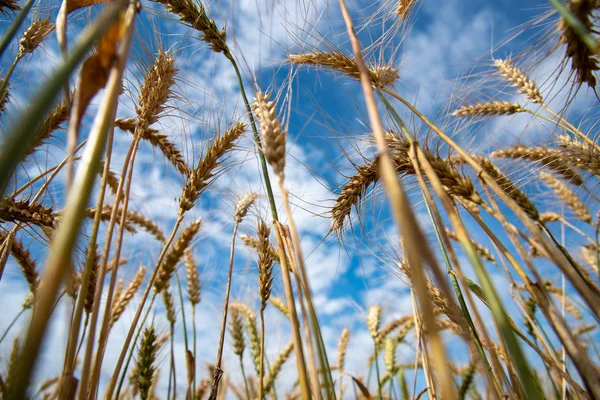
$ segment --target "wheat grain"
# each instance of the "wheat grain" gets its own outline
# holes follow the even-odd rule
[[[530,147],[517,145],[512,148],[502,149],[491,153],[489,157],[519,159],[538,162],[544,166],[560,175],[573,185],[580,186],[584,184],[583,180],[577,171],[571,168],[568,164],[564,162],[564,155],[560,150],[545,148],[547,147]]]
[[[137,126],[141,133],[151,125],[157,122],[160,114],[164,111],[166,102],[172,95],[171,87],[174,85],[174,78],[177,72],[175,65],[175,60],[171,54],[160,49],[151,68],[146,71],[144,78],[144,82],[140,90],[140,94],[138,98],[139,105],[136,109],[138,120]]]
[[[210,145],[205,154],[196,167],[189,176],[183,189],[179,201],[179,205],[182,212],[190,210],[203,191],[206,189],[211,182],[215,169],[218,165],[218,160],[225,154],[233,148],[235,141],[241,137],[245,130],[245,124],[241,123],[235,125],[222,136],[218,138]]]
[[[543,103],[542,97],[538,87],[533,80],[532,80],[520,69],[512,64],[511,59],[500,60],[502,59],[497,59],[493,62],[498,69],[500,74],[504,76],[509,81],[523,94],[531,101],[534,103]]]
[[[115,296],[111,312],[110,326],[114,325],[118,320],[123,313],[125,309],[131,301],[137,291],[141,285],[145,276],[147,269],[144,267],[140,267],[131,283],[127,287],[124,293],[118,298]]]
[[[182,175],[187,176],[190,174],[191,170],[186,163],[182,154],[175,144],[170,141],[167,135],[158,133],[157,129],[147,128],[141,131],[141,138],[148,141],[152,146],[159,149],[163,154]],[[119,118],[114,122],[120,129],[128,132],[135,133],[137,122],[135,119],[131,118],[127,119]]]
[[[270,230],[262,219],[260,219],[257,226],[258,240],[259,245],[257,250],[259,259],[258,258],[259,281],[259,289],[261,300],[261,312],[266,308],[267,302],[270,297],[273,279],[273,259],[270,257],[269,252],[270,245],[269,240]]]
[[[416,2],[416,0],[398,0],[398,6],[396,12],[400,19],[405,20],[406,20],[411,10]]]
[[[216,25],[213,19],[208,16],[203,5],[199,3],[197,4],[190,0],[152,0],[161,4],[170,12],[179,16],[182,21],[194,29],[201,32],[201,39],[210,45],[211,49],[215,52],[224,52],[224,54],[229,55],[229,50],[226,41],[226,33],[225,29],[219,30]]]
[[[244,338],[242,321],[239,310],[232,309],[230,315],[230,332],[233,342],[232,344],[234,353],[240,357],[242,357],[245,349],[245,342]]]
[[[38,203],[30,203],[29,200],[23,200],[15,201],[11,199],[6,199],[0,202],[0,220],[10,222],[17,223],[17,222],[34,224],[43,227],[54,228],[55,222],[55,217],[51,208],[48,208]]]
[[[269,375],[265,378],[264,389],[264,393],[267,394],[273,387],[276,379],[283,365],[289,358],[292,352],[293,348],[293,340],[287,344],[287,345],[282,352],[278,354],[278,355],[271,365]]]
[[[184,254],[185,249],[189,247],[190,243],[198,232],[201,225],[201,219],[199,218],[190,224],[181,234],[178,239],[167,254],[165,256],[159,268],[154,285],[156,292],[159,292],[167,287],[178,263]]]
[[[250,192],[240,198],[237,202],[235,207],[234,216],[234,222],[238,223],[238,224],[242,222],[246,215],[249,209],[258,197],[258,194]]]
[[[18,58],[22,58],[26,54],[32,53],[41,43],[54,29],[55,25],[50,22],[50,18],[48,17],[44,19],[34,19],[28,29],[24,33],[19,46]]]
[[[490,116],[507,115],[511,115],[525,111],[524,108],[517,103],[512,103],[505,101],[495,101],[493,102],[480,103],[478,104],[464,106],[452,112],[451,116],[470,117]]]
[[[193,306],[197,305],[200,301],[200,283],[197,266],[194,260],[193,255],[190,249],[186,248],[184,252],[184,260],[186,268],[187,280],[187,285],[188,299]]]
[[[289,310],[286,304],[280,299],[275,297],[271,297],[270,300],[271,304],[276,308],[285,316],[286,316],[289,320],[290,316]]]
[[[155,379],[154,375],[156,370],[155,365],[158,348],[156,341],[157,340],[153,326],[150,326],[145,329],[141,340],[136,367],[135,382],[141,398],[143,400],[149,399],[149,395],[152,383]]]
[[[563,135],[558,138],[558,143],[562,148],[562,154],[565,154],[573,165],[583,170],[588,171],[598,177],[600,177],[600,153],[596,147],[592,146],[587,143],[572,139],[569,136]],[[583,182],[579,183],[571,182],[578,186],[582,185]]]
[[[381,320],[382,306],[375,305],[370,307],[367,317],[367,324],[369,332],[372,338],[376,339],[378,335]]]
[[[335,52],[329,53],[323,51],[319,52],[289,55],[287,60],[294,64],[323,66],[343,73],[360,81],[360,72],[357,63],[342,53]],[[382,88],[386,86],[392,86],[399,77],[397,69],[384,65],[372,67],[368,70],[370,81],[375,87]]]
[[[4,243],[5,241],[10,240],[9,247],[11,253],[19,265],[32,293],[36,292],[39,281],[39,275],[36,269],[36,261],[32,259],[29,250],[25,249],[22,243],[13,236],[10,236],[4,232],[0,232],[0,242]]]
[[[245,315],[246,321],[246,329],[247,327],[249,341],[252,358],[257,376],[260,372],[260,362],[261,344],[260,335],[258,331],[257,324],[256,315],[249,307],[244,304],[238,303],[231,303],[230,308],[241,313]]]
[[[256,94],[255,101],[252,105],[260,125],[261,139],[262,148],[266,159],[272,167],[275,174],[282,179],[284,175],[286,143],[287,133],[282,127],[279,119],[276,114],[276,110],[274,102],[269,100],[270,94],[258,91]]]
[[[566,45],[565,59],[571,59],[572,70],[576,75],[576,82],[580,84],[587,83],[589,87],[596,87],[596,79],[594,72],[600,69],[598,62],[594,53],[584,42],[578,33],[573,30],[568,22],[561,16],[557,28],[560,33],[560,39],[559,43]],[[583,25],[589,30],[593,30],[595,18],[592,13],[600,8],[600,4],[595,0],[570,0],[565,5]]]
[[[586,205],[576,196],[576,194],[569,189],[566,184],[556,179],[551,175],[544,172],[540,172],[540,176],[550,188],[552,188],[565,204],[567,204],[574,212],[579,219],[589,224],[592,224],[592,217],[590,212]]]
[[[553,212],[547,212],[540,214],[539,222],[544,223],[545,223],[561,221],[562,217],[559,215]]]

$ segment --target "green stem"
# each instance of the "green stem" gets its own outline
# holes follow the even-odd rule
[[[374,359],[376,374],[378,390],[379,398],[381,400],[383,400],[382,389],[379,367],[378,362],[378,352],[376,340],[374,338],[374,353],[375,357]]]
[[[17,56],[7,72],[3,78],[2,85],[1,83],[0,90],[0,105],[6,97],[8,89],[9,84],[9,80],[16,66],[21,58],[21,56]]]
[[[242,77],[239,69],[237,63],[231,53],[227,52],[225,56],[231,63],[234,68],[238,81],[240,90],[247,112],[251,127],[253,131],[255,143],[258,151],[263,176],[271,210],[272,216],[274,221],[278,221],[278,215],[268,171],[267,164],[262,148],[260,138],[250,104],[245,91]]]
[[[0,339],[0,345],[2,342],[5,338],[10,330],[16,322],[25,311],[25,308],[22,308],[19,312],[11,322],[8,326]]]
[[[244,382],[246,394],[246,400],[250,400],[250,396],[248,384],[247,379],[244,368],[242,355],[239,356],[241,370]]]

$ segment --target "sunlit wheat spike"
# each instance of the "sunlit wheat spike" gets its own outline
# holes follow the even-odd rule
[[[169,281],[173,275],[177,264],[183,256],[184,252],[200,229],[201,224],[201,220],[200,218],[193,222],[185,229],[183,231],[179,237],[165,257],[159,268],[156,279],[154,284],[156,292],[159,292],[168,287]]]
[[[545,223],[561,221],[562,219],[560,215],[556,213],[552,212],[544,212],[546,213],[541,213],[540,216],[539,220],[541,223]]]
[[[367,317],[367,326],[370,334],[373,339],[376,339],[378,335],[381,319],[382,307],[378,305],[373,305],[375,306],[370,307]]]
[[[184,252],[184,260],[186,268],[187,280],[187,287],[188,299],[192,305],[197,305],[200,301],[200,282],[199,278],[198,269],[191,250],[187,247]]]
[[[135,384],[139,392],[141,399],[145,400],[149,399],[149,395],[153,381],[156,367],[155,364],[158,348],[157,343],[157,339],[153,326],[149,326],[144,330],[138,352],[135,377]]]
[[[234,222],[241,223],[246,215],[249,209],[258,197],[258,194],[250,192],[240,198],[237,202],[235,207],[234,216]]]
[[[593,145],[573,139],[566,135],[561,135],[558,140],[558,143],[561,148],[561,153],[566,154],[572,164],[583,170],[588,171],[598,177],[600,177],[600,152]],[[579,183],[571,182],[579,186],[583,184],[583,182]]]
[[[261,341],[257,326],[256,314],[246,305],[241,303],[231,303],[230,308],[244,314],[246,321],[246,327],[248,332],[248,336],[249,342],[252,358],[257,375],[259,374],[260,366],[260,362],[261,344],[260,346]]]
[[[560,33],[560,44],[566,45],[565,59],[570,59],[572,71],[575,73],[575,79],[578,84],[586,83],[591,87],[596,87],[596,79],[594,72],[600,69],[595,53],[585,44],[580,35],[573,30],[568,22],[561,16],[557,28]],[[600,4],[595,0],[571,0],[566,3],[566,6],[587,29],[593,31],[595,18],[593,14],[596,10],[600,9]]]
[[[345,361],[350,334],[350,330],[348,328],[344,328],[340,336],[338,343],[337,363],[338,369],[340,373],[344,371],[345,365]]]
[[[593,269],[598,269],[598,259],[600,250],[596,247],[595,243],[594,244],[581,246],[581,251],[582,257],[587,264]]]
[[[0,0],[0,13],[6,16],[9,12],[14,11],[12,12],[17,11],[21,9],[16,0]]]
[[[289,320],[290,316],[289,310],[286,304],[279,298],[275,297],[271,297],[270,299],[270,303],[276,308],[285,316],[286,316]]]
[[[182,212],[190,210],[193,206],[195,202],[212,181],[219,159],[225,154],[232,149],[236,141],[241,137],[245,130],[246,125],[242,123],[238,123],[215,140],[208,148],[204,156],[199,162],[197,166],[190,174],[182,191],[179,201],[179,206]]]
[[[572,184],[580,187],[584,182],[578,172],[571,168],[568,164],[564,162],[564,155],[560,150],[543,147],[530,147],[521,145],[517,145],[511,148],[503,149],[491,153],[489,157],[498,158],[502,158],[519,159],[538,162],[547,168],[560,175],[566,180]]]
[[[523,191],[519,188],[490,160],[484,157],[475,157],[477,161],[482,168],[491,178],[495,180],[498,185],[512,198],[527,215],[535,221],[539,221],[539,213],[537,207]]]
[[[321,51],[312,53],[296,54],[288,56],[288,61],[294,64],[322,66],[341,72],[360,81],[360,72],[358,66],[354,60],[341,53],[335,52],[330,53]],[[372,83],[375,87],[382,88],[386,86],[392,86],[399,78],[398,70],[390,66],[384,65],[371,67],[368,72]]]
[[[574,192],[570,190],[566,184],[556,179],[550,174],[544,172],[540,172],[540,176],[550,188],[552,188],[562,201],[570,207],[578,218],[583,221],[590,224],[592,223],[592,217],[590,212],[586,205],[580,200]]]
[[[149,218],[135,211],[128,210],[127,215],[127,219],[132,223],[138,226],[154,236],[158,240],[161,242],[165,242],[165,238],[164,234],[158,225],[153,221]]]
[[[219,30],[216,25],[213,19],[208,16],[206,10],[202,4],[194,2],[191,0],[152,0],[163,5],[170,12],[179,16],[182,21],[197,31],[201,32],[201,39],[210,45],[211,49],[215,52],[223,52],[228,55],[229,51],[226,42],[226,33],[225,29]]]
[[[398,4],[396,12],[400,19],[405,20],[406,20],[410,12],[414,6],[416,2],[416,0],[398,0]]]
[[[495,65],[498,68],[499,72],[533,103],[542,103],[543,101],[540,91],[535,82],[528,77],[523,71],[514,65],[510,59],[497,59],[493,61]]]
[[[37,203],[31,203],[27,200],[20,200],[16,201],[9,199],[0,201],[0,220],[14,223],[18,222],[34,224],[43,227],[53,228],[55,223],[55,218],[51,208],[49,208]]]
[[[141,285],[145,276],[147,269],[144,267],[140,267],[136,273],[135,277],[127,287],[124,293],[117,299],[116,296],[112,306],[111,313],[110,326],[114,325],[118,320],[123,313],[126,308],[131,301]]]
[[[287,132],[283,128],[276,113],[275,103],[270,100],[270,94],[259,91],[256,93],[255,100],[252,106],[260,125],[261,138],[262,142],[262,146],[265,157],[273,169],[274,173],[281,178],[284,174]]]
[[[293,348],[293,342],[289,342],[282,352],[278,354],[276,358],[273,362],[270,368],[269,375],[265,378],[264,389],[264,393],[268,393],[273,387],[276,379],[283,365],[289,358],[292,352]]]
[[[36,266],[36,261],[32,259],[29,250],[26,250],[22,243],[14,236],[10,237],[4,232],[0,232],[0,243],[4,243],[6,240],[10,240],[10,251],[13,256],[19,265],[32,293],[36,292],[39,281],[39,275]]]
[[[259,244],[258,239],[251,237],[250,236],[245,234],[240,234],[240,238],[244,243],[247,246],[253,249],[257,250],[259,246]],[[279,262],[279,256],[277,250],[271,245],[268,251],[270,256],[276,264]]]
[[[232,339],[232,345],[234,353],[240,357],[242,357],[245,349],[245,343],[243,331],[243,326],[241,316],[239,311],[232,308],[230,316],[231,317],[230,324],[230,332]]]
[[[100,213],[100,220],[102,221],[109,222],[111,218],[112,213],[113,205],[109,205],[105,204],[102,209]],[[136,233],[135,229],[129,222],[126,217],[125,222],[124,229],[131,233]],[[86,210],[86,217],[94,219],[96,211],[93,207]],[[117,210],[116,221],[118,224],[121,220],[122,210]]]
[[[48,17],[44,19],[34,19],[30,26],[24,33],[20,43],[18,57],[20,58],[29,53],[32,53],[41,43],[54,29],[54,24],[50,22],[50,18]]]
[[[395,370],[396,362],[396,351],[398,343],[398,339],[395,337],[387,337],[384,342],[384,363],[387,372],[391,374]]]
[[[413,319],[413,315],[409,315],[402,317],[398,318],[391,321],[382,327],[379,331],[377,339],[377,343],[382,343],[385,339],[388,336],[396,329],[401,326],[405,324],[409,321]]]
[[[273,277],[273,260],[269,253],[270,244],[269,240],[270,230],[262,219],[260,219],[258,225],[257,230],[259,246],[257,250],[259,259],[258,258],[259,280],[259,289],[261,300],[261,311],[265,309],[271,292]]]
[[[505,101],[496,101],[494,102],[488,102],[464,106],[452,112],[453,116],[467,117],[486,116],[510,115],[522,112],[525,110],[517,103],[512,103]]]
[[[170,141],[167,135],[161,134],[155,129],[151,128],[146,128],[141,133],[142,140],[147,140],[153,147],[158,148],[171,163],[182,175],[187,176],[190,174],[191,170],[186,163],[182,153],[173,142]],[[115,122],[115,126],[119,127],[122,130],[134,133],[138,122],[132,118],[124,119],[119,117]]]
[[[138,119],[138,123],[142,132],[148,127],[158,121],[159,115],[165,110],[165,104],[172,94],[171,88],[174,83],[174,79],[177,72],[173,56],[168,52],[160,50],[153,64],[146,72],[144,78],[144,82],[140,90],[140,94],[138,98],[139,105],[136,109]]]
[[[495,262],[495,257],[491,254],[490,250],[484,247],[480,244],[471,239],[471,242],[475,248],[476,251],[482,259],[492,262]],[[451,231],[449,228],[445,228],[446,235],[451,239],[455,241],[459,241],[458,236],[455,232]]]

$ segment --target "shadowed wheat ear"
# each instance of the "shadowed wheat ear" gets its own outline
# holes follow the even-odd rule
[[[287,60],[294,64],[305,65],[323,66],[340,72],[356,79],[360,80],[360,72],[358,66],[354,60],[341,53],[335,52],[330,53],[321,51],[319,52],[289,55]],[[398,70],[390,66],[382,65],[368,68],[369,77],[373,86],[380,88],[393,85],[399,78]]]
[[[232,339],[232,345],[234,353],[240,357],[242,357],[245,349],[245,343],[243,331],[243,325],[240,313],[237,309],[232,308],[230,312],[230,332]]]
[[[522,70],[513,65],[511,59],[500,60],[502,59],[495,59],[494,63],[500,74],[504,76],[506,79],[532,102],[535,103],[542,104],[543,100],[539,89],[533,80],[528,77]]]
[[[38,130],[33,141],[28,146],[26,151],[24,152],[21,160],[24,160],[36,151],[37,148],[43,144],[43,142],[51,137],[53,132],[59,129],[62,124],[69,118],[70,110],[65,100],[56,106],[45,118]]]
[[[184,254],[185,249],[189,246],[191,242],[200,229],[201,223],[201,219],[199,218],[191,223],[181,234],[178,239],[170,250],[165,256],[159,268],[154,285],[156,292],[160,292],[169,286],[169,282],[173,274],[178,263]]]
[[[9,11],[17,11],[21,9],[16,0],[0,0],[0,13],[4,15],[7,15]]]
[[[571,168],[568,164],[564,162],[564,155],[560,150],[543,147],[530,147],[517,145],[512,148],[502,149],[491,153],[489,157],[498,158],[520,159],[530,161],[538,162],[547,168],[560,175],[573,185],[580,186],[585,183],[577,171]]]
[[[10,199],[6,199],[0,202],[0,220],[10,222],[17,223],[17,222],[34,224],[42,227],[53,228],[55,224],[55,217],[51,209],[37,203],[31,203],[27,200],[23,200],[15,201]]]
[[[600,69],[598,62],[594,53],[584,42],[579,35],[573,30],[568,22],[561,16],[557,28],[560,33],[560,39],[559,43],[566,45],[565,59],[570,59],[572,71],[575,73],[575,80],[579,85],[586,83],[591,87],[596,87],[596,78],[594,72]],[[570,0],[565,5],[583,25],[592,32],[594,29],[594,21],[593,11],[600,9],[600,3],[594,0]]]
[[[245,234],[242,234],[239,236],[246,246],[256,250],[258,249],[259,245],[258,239],[255,238]],[[279,256],[277,251],[271,244],[270,247],[268,251],[270,256],[273,260],[274,264],[279,262]]]
[[[588,171],[598,177],[600,177],[600,153],[595,147],[590,145],[590,144],[573,139],[566,135],[561,135],[558,140],[558,144],[562,149],[562,153],[566,154],[572,164],[583,170]]]
[[[144,331],[140,345],[137,362],[135,369],[135,384],[139,392],[141,400],[145,400],[149,399],[149,395],[155,378],[155,373],[156,369],[155,364],[158,350],[157,339],[153,326],[149,326]]]
[[[23,244],[14,237],[0,231],[0,243],[4,243],[6,240],[10,240],[9,247],[10,245],[10,252],[18,263],[32,293],[36,292],[39,281],[38,271],[36,269],[36,262],[32,259],[29,251],[24,248]]]
[[[589,224],[592,224],[592,217],[590,212],[586,205],[580,200],[574,192],[569,189],[567,185],[553,177],[552,175],[544,172],[540,172],[540,176],[548,186],[554,190],[561,200],[571,208],[579,219]]]
[[[279,119],[276,114],[276,110],[274,102],[269,100],[270,94],[259,91],[256,94],[255,100],[253,104],[253,108],[260,125],[261,138],[262,142],[263,152],[267,160],[273,169],[274,173],[283,181],[285,161],[286,141],[287,133],[282,127]]]
[[[471,243],[472,243],[476,251],[480,256],[483,259],[491,262],[495,262],[495,258],[488,249],[471,239]],[[459,240],[457,234],[449,229],[450,228],[445,228],[446,234],[449,238],[459,243]]]
[[[204,156],[199,162],[197,166],[190,174],[182,191],[179,201],[180,212],[184,212],[190,210],[203,191],[212,183],[211,179],[214,175],[215,169],[219,165],[218,160],[225,154],[233,148],[234,144],[241,136],[244,133],[246,125],[242,123],[238,123],[217,139],[209,146]]]
[[[230,306],[231,309],[239,312],[245,316],[246,322],[246,328],[248,332],[248,336],[251,353],[255,369],[257,375],[259,375],[260,363],[261,341],[257,326],[257,319],[256,315],[247,305],[240,303],[231,303]]]
[[[55,25],[50,22],[50,18],[48,17],[44,19],[35,19],[30,26],[24,33],[19,46],[18,58],[22,58],[26,54],[32,53],[41,43],[54,29]]]
[[[269,240],[270,230],[262,219],[260,219],[257,227],[258,239],[258,246],[257,251],[259,259],[258,258],[259,280],[259,289],[261,300],[261,311],[265,310],[271,292],[273,277],[272,273],[273,271],[273,260],[269,253],[270,244]]]
[[[179,16],[182,21],[197,31],[201,32],[201,39],[210,45],[211,49],[215,52],[223,52],[228,56],[229,50],[226,41],[226,33],[225,29],[219,30],[216,25],[213,19],[208,17],[205,7],[199,2],[197,3],[191,0],[152,0],[163,5],[168,11]]]
[[[464,106],[452,112],[451,116],[470,117],[493,116],[504,115],[510,115],[526,111],[523,107],[517,103],[512,103],[505,101],[497,101],[493,102],[488,102]]]

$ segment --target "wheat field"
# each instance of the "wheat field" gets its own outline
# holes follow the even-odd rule
[[[600,399],[600,189],[599,102],[596,71],[600,70],[600,2],[591,0],[477,2],[469,0],[233,0],[0,0],[0,399],[245,399]]]

